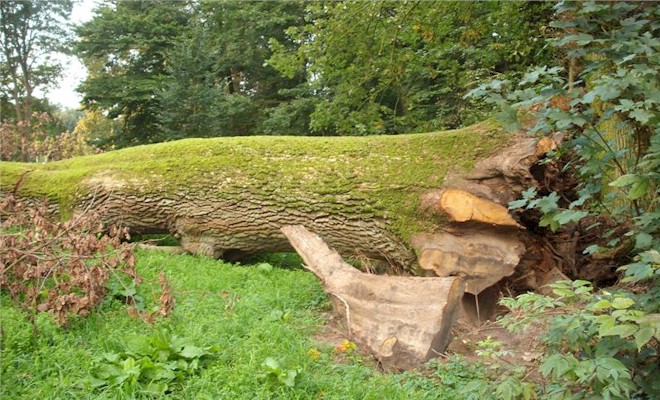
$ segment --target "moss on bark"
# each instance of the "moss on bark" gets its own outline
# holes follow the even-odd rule
[[[347,137],[244,137],[184,140],[129,148],[116,151],[44,164],[0,163],[0,186],[4,192],[11,190],[22,175],[26,174],[18,191],[21,196],[38,197],[45,196],[58,203],[65,218],[100,183],[116,187],[118,194],[168,198],[202,197],[207,200],[240,201],[248,198],[254,203],[312,213],[325,212],[350,218],[382,220],[389,231],[406,242],[414,232],[433,231],[442,221],[420,216],[418,209],[420,193],[440,187],[447,173],[469,170],[479,160],[487,157],[508,144],[510,137],[492,120],[459,130],[391,136]],[[322,210],[314,206],[323,203]]]

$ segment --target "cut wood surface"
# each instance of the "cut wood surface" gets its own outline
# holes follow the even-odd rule
[[[380,362],[384,368],[405,369],[420,365],[425,361],[442,353],[449,342],[451,328],[458,315],[463,291],[463,284],[459,277],[433,278],[398,276],[386,276],[363,273],[343,261],[340,255],[329,247],[322,238],[301,226],[283,226],[282,231],[305,262],[305,266],[319,277],[325,290],[331,297],[334,311],[344,322],[350,339],[371,352]]]

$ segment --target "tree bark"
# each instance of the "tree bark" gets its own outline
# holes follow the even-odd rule
[[[529,235],[507,211],[507,203],[519,197],[521,191],[537,184],[531,168],[555,143],[550,137],[540,140],[504,132],[492,122],[487,122],[455,131],[393,136],[317,138],[307,137],[258,137],[195,139],[138,147],[43,165],[11,163],[0,163],[1,187],[4,193],[15,190],[14,185],[23,175],[23,182],[15,191],[24,198],[49,197],[64,217],[91,209],[99,210],[106,224],[123,224],[136,233],[174,233],[180,237],[182,245],[188,252],[233,260],[255,253],[291,250],[291,245],[279,229],[286,225],[302,225],[321,236],[345,258],[376,260],[389,274],[420,273],[443,276],[463,276],[467,291],[475,295],[503,277],[511,275],[526,251]]]

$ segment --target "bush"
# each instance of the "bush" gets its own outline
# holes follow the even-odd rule
[[[134,268],[135,260],[132,246],[121,241],[129,238],[127,229],[112,227],[106,233],[96,214],[88,213],[75,216],[68,222],[54,222],[46,201],[37,206],[31,206],[19,201],[12,195],[8,195],[0,205],[0,215],[8,216],[0,228],[0,267],[0,288],[25,309],[53,314],[60,325],[66,325],[70,315],[86,316],[96,306],[102,302],[108,292],[107,283],[112,277],[127,276],[137,284],[140,280]]]

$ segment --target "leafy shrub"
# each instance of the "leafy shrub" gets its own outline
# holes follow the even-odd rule
[[[167,329],[161,329],[149,337],[136,336],[126,341],[124,348],[120,352],[112,353],[106,353],[96,361],[89,381],[97,390],[102,388],[115,389],[127,394],[134,394],[138,393],[156,395],[162,395],[173,390],[174,385],[183,381],[205,367],[219,348],[215,346],[209,347],[199,347],[192,344],[188,339],[173,335]]]
[[[659,9],[647,3],[561,1],[555,5],[556,18],[550,25],[557,35],[549,43],[565,53],[564,66],[543,66],[530,71],[518,82],[495,80],[472,91],[469,95],[486,100],[500,108],[499,118],[506,126],[516,129],[521,127],[518,110],[523,109],[532,118],[530,132],[541,135],[564,132],[565,143],[549,157],[564,157],[570,161],[563,169],[579,178],[575,198],[568,198],[550,190],[539,194],[534,187],[524,192],[522,198],[510,204],[511,208],[536,209],[541,213],[539,224],[550,232],[566,228],[588,216],[607,219],[616,227],[601,234],[610,241],[602,247],[595,243],[585,249],[585,253],[612,260],[620,260],[618,271],[624,274],[619,288],[595,292],[589,281],[559,282],[552,287],[557,298],[528,294],[502,301],[512,312],[501,321],[512,330],[523,329],[531,324],[541,324],[548,332],[542,339],[548,350],[537,369],[546,381],[540,385],[540,398],[563,399],[659,398],[660,394],[658,379],[658,338],[660,334],[660,304],[657,285],[660,274],[658,191],[660,180],[660,72]],[[494,392],[487,384],[485,392]]]
[[[128,236],[128,230],[114,227],[105,233],[97,215],[92,213],[78,215],[67,222],[53,221],[46,200],[40,206],[31,206],[19,201],[10,193],[0,205],[0,214],[8,216],[0,228],[0,266],[0,287],[25,309],[53,313],[59,324],[66,325],[70,314],[85,316],[104,299],[108,292],[107,285],[112,277],[126,276],[134,283],[141,282],[134,268],[135,260],[132,246],[121,241]]]
[[[475,89],[468,95],[496,105],[502,109],[498,116],[505,125],[516,129],[521,127],[517,111],[523,108],[533,121],[529,132],[544,135],[559,131],[566,133],[566,142],[549,157],[570,156],[571,162],[564,168],[578,177],[577,198],[567,200],[555,192],[538,194],[533,188],[525,192],[522,199],[511,204],[511,208],[538,209],[542,215],[539,225],[549,227],[553,231],[590,215],[606,216],[628,231],[622,238],[612,238],[608,247],[628,246],[638,258],[634,264],[638,277],[653,274],[653,251],[659,251],[657,234],[660,229],[660,215],[658,211],[660,172],[660,57],[660,27],[656,22],[660,16],[660,10],[645,3],[561,1],[555,6],[556,16],[550,25],[557,33],[549,44],[564,51],[568,66],[542,66],[530,71],[517,83],[506,80],[496,80]],[[593,245],[587,252],[608,252]]]
[[[562,281],[551,285],[556,298],[535,294],[503,299],[502,303],[513,312],[500,320],[503,325],[514,331],[519,331],[533,324],[547,325],[547,333],[540,339],[547,347],[547,354],[542,358],[538,369],[542,376],[550,381],[543,389],[544,398],[580,399],[585,398],[630,398],[633,394],[652,397],[660,395],[660,387],[654,377],[660,373],[658,347],[660,335],[660,316],[657,302],[650,308],[645,309],[634,294],[623,290],[615,292],[603,291],[594,295],[591,283],[584,281]]]

